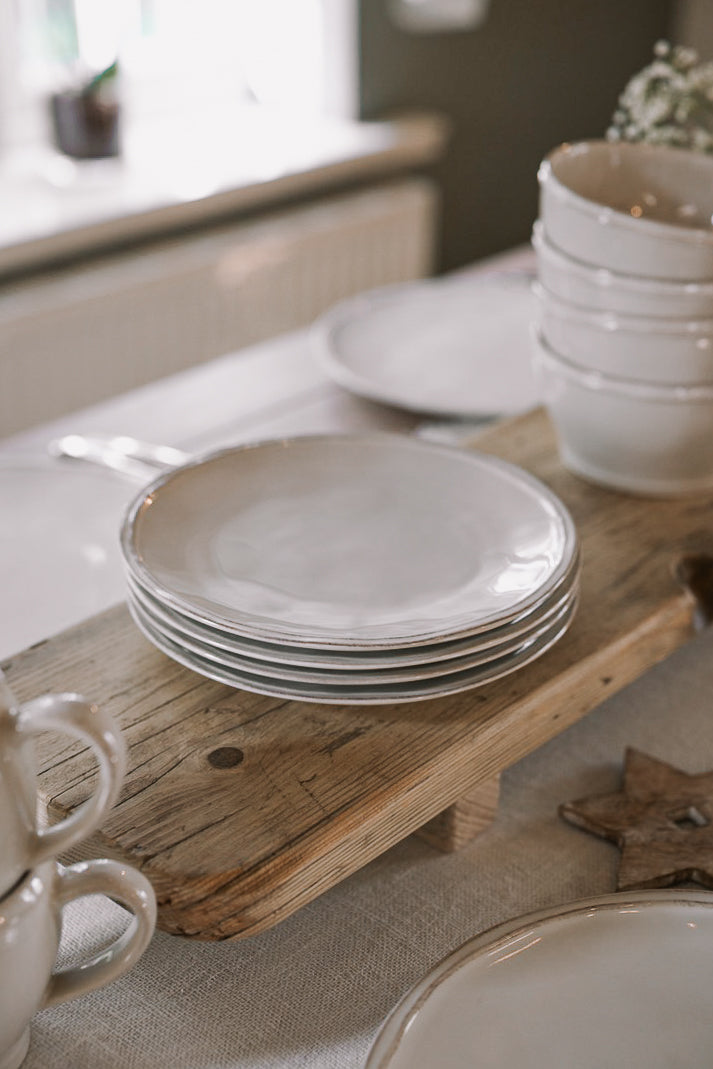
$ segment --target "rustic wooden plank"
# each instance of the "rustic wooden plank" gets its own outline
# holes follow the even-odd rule
[[[22,700],[46,691],[77,690],[105,706],[119,721],[129,747],[129,768],[120,799],[94,839],[85,845],[84,856],[111,855],[138,865],[153,882],[159,901],[159,925],[165,930],[203,939],[233,939],[267,929],[423,825],[571,724],[687,640],[692,631],[695,599],[676,574],[682,558],[706,562],[713,558],[713,497],[648,501],[588,485],[560,467],[550,422],[541,409],[494,428],[478,440],[478,447],[514,461],[541,477],[570,507],[581,537],[583,566],[580,610],[568,634],[538,661],[486,687],[432,701],[361,707],[286,701],[239,691],[207,680],[171,662],[140,635],[123,604],[17,656],[2,666]],[[94,775],[88,752],[48,738],[40,749],[42,794],[54,814],[63,814],[88,796]],[[214,753],[232,748],[232,763],[219,760]]]

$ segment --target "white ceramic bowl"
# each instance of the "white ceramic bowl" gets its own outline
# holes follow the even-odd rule
[[[553,244],[579,260],[620,272],[648,277],[699,281],[713,278],[713,158],[691,151],[646,143],[586,141],[558,146],[543,160],[538,173],[540,192],[540,213]]]
[[[654,317],[674,317],[682,319],[698,319],[713,318],[713,279],[707,283],[687,283],[624,275],[605,268],[596,268],[578,261],[555,247],[551,242],[541,219],[533,226],[532,243],[536,253],[538,277],[544,286],[557,297],[585,308]]]
[[[635,494],[660,497],[681,495],[713,489],[713,385],[682,387],[642,384],[592,371],[584,370],[554,354],[539,334],[535,332],[533,360],[545,403],[555,428],[562,463],[571,471],[597,484]]]
[[[564,302],[536,282],[534,289],[537,300],[538,320],[544,340],[559,355],[585,368],[629,379],[673,385],[692,385],[704,382],[713,383],[713,320],[687,320],[629,316],[619,313],[592,311]]]

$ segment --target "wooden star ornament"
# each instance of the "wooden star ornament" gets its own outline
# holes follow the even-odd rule
[[[569,822],[587,831],[616,842],[621,851],[617,880],[617,891],[662,887],[691,882],[713,889],[713,771],[690,775],[633,748],[627,748],[625,755],[623,789],[617,792],[592,796],[562,804],[559,808],[560,815]]]

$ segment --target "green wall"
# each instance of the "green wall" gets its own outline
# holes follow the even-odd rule
[[[424,36],[401,32],[388,17],[387,0],[361,0],[360,29],[360,116],[370,120],[404,108],[425,108],[447,113],[454,127],[446,159],[431,171],[443,191],[443,215],[439,269],[447,270],[528,240],[537,211],[537,167],[543,155],[560,141],[602,136],[622,88],[631,75],[650,61],[654,42],[667,35],[672,4],[669,0],[492,0],[486,21],[475,31]]]

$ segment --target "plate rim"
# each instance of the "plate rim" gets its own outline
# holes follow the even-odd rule
[[[203,644],[197,639],[157,619],[138,597],[131,594],[126,598],[133,615],[144,620],[149,628],[155,631],[169,642],[184,649],[187,656],[194,656],[229,670],[242,671],[285,683],[298,682],[308,684],[354,687],[362,683],[366,686],[388,686],[394,683],[419,683],[437,679],[447,680],[450,675],[477,668],[506,657],[523,653],[535,644],[553,633],[558,623],[571,622],[580,596],[578,589],[574,589],[552,615],[546,621],[523,636],[516,636],[496,647],[480,651],[475,649],[456,658],[403,666],[368,667],[357,666],[352,669],[326,666],[301,666],[255,659],[237,652]]]
[[[421,665],[427,660],[431,663],[445,663],[464,656],[476,646],[483,651],[500,647],[504,643],[521,636],[523,640],[555,617],[580,589],[581,563],[562,584],[542,604],[547,611],[534,610],[507,625],[507,633],[498,635],[499,627],[483,633],[484,642],[478,642],[479,635],[456,639],[451,643],[438,643],[408,647],[403,650],[327,650],[303,646],[286,646],[228,633],[184,615],[164,605],[148,590],[144,589],[133,575],[125,574],[126,600],[136,600],[152,616],[186,636],[251,660],[316,669],[328,668],[349,670],[385,668],[407,668],[411,665]],[[200,629],[211,632],[210,636],[201,637]],[[443,648],[458,642],[458,649]],[[495,638],[485,639],[489,635],[495,634]]]
[[[520,671],[549,652],[569,631],[577,614],[580,597],[575,597],[565,614],[557,621],[558,625],[541,638],[542,642],[532,641],[522,653],[528,654],[513,667],[506,665],[486,675],[487,664],[464,670],[472,675],[482,669],[481,675],[468,681],[462,679],[452,686],[452,680],[462,673],[455,673],[450,677],[451,683],[440,690],[436,689],[439,677],[433,677],[415,688],[409,682],[392,685],[400,689],[395,692],[379,684],[368,684],[368,694],[359,691],[358,686],[346,684],[342,687],[316,689],[318,684],[306,685],[302,692],[295,692],[295,681],[273,681],[269,676],[245,678],[250,673],[237,674],[231,678],[230,670],[222,670],[219,663],[203,664],[203,658],[178,646],[163,635],[152,634],[151,626],[136,615],[131,604],[127,603],[132,620],[147,640],[164,655],[199,675],[235,689],[287,700],[342,706],[368,706],[389,705],[435,700],[489,685],[505,677]],[[513,660],[518,654],[511,654]]]

